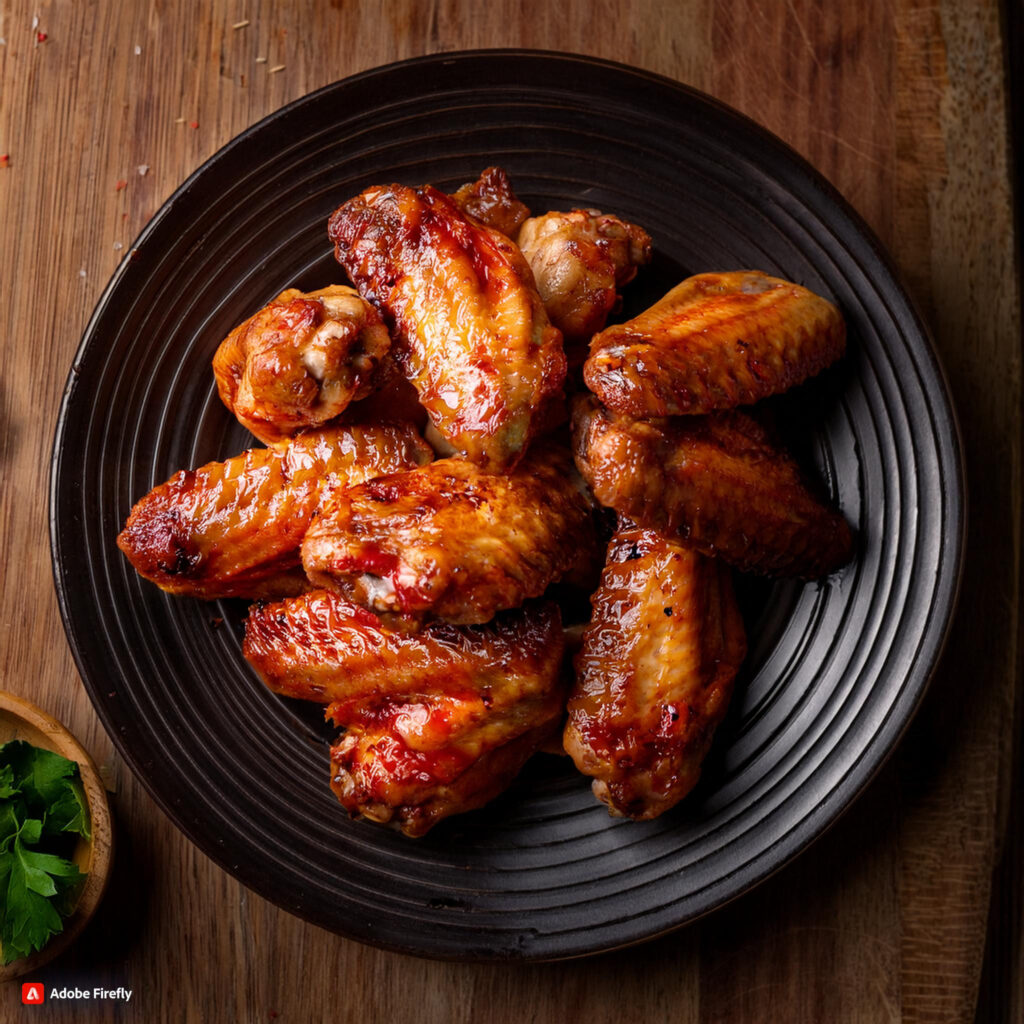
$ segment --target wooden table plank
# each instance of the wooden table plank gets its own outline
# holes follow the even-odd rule
[[[166,0],[6,1],[0,9],[0,149],[11,161],[0,173],[2,364],[0,383],[0,538],[8,557],[0,586],[0,685],[35,700],[67,723],[112,775],[120,846],[113,890],[83,942],[44,972],[47,984],[135,988],[130,1007],[52,1005],[47,1020],[317,1020],[328,1005],[338,1020],[480,1021],[589,1019],[595,1021],[968,1020],[979,979],[990,879],[999,835],[1019,651],[1021,373],[1019,291],[1014,261],[998,4],[908,0],[827,5],[734,0],[562,2],[340,2],[316,5],[218,0],[201,6]],[[973,502],[964,601],[943,669],[898,754],[848,814],[806,855],[751,894],[697,925],[639,948],[575,963],[518,968],[435,964],[365,948],[306,925],[245,890],[192,847],[168,822],[117,759],[84,694],[63,640],[50,580],[46,511],[49,448],[64,376],[93,304],[135,235],[190,171],[257,118],[325,83],[385,62],[439,50],[500,45],[568,49],[632,63],[705,89],[779,133],[836,184],[885,241],[932,326],[962,412]],[[0,987],[2,1014],[17,1003],[17,989]]]

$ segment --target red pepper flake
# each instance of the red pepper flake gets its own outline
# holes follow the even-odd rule
[[[10,165],[10,159],[9,154],[2,154],[0,157],[0,168],[8,168]]]
[[[126,188],[127,184],[127,181],[122,179],[123,180],[118,180],[115,186],[115,191],[120,191]]]
[[[48,37],[47,33],[41,31],[37,33],[37,42],[42,43],[46,41]]]
[[[191,121],[189,126],[193,129],[198,129],[199,125],[199,121]]]

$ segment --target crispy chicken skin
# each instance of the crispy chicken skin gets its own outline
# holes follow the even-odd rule
[[[811,493],[792,457],[772,445],[764,429],[746,414],[736,412],[653,421],[634,420],[605,411],[593,397],[580,398],[574,404],[573,431],[577,466],[599,502],[646,527],[681,536],[704,554],[717,555],[739,569],[753,572],[810,578],[822,576],[844,564],[852,554],[852,532],[840,513],[827,507]]]
[[[566,363],[559,332],[550,324],[528,266],[516,246],[504,235],[464,216],[449,197],[429,185],[418,188],[390,185],[370,188],[341,206],[330,218],[329,233],[337,258],[363,296],[375,304],[392,327],[394,357],[415,387],[435,427],[456,450],[488,471],[499,471],[515,465],[533,439],[550,423],[550,405],[562,402]]]
[[[234,329],[219,347],[212,363],[220,397],[241,423],[263,442],[273,444],[287,439],[304,429],[318,427],[340,415],[351,402],[368,396],[373,386],[375,371],[390,346],[390,336],[377,311],[349,287],[336,285],[305,294],[292,288]]]
[[[453,202],[462,212],[483,224],[500,232],[513,240],[524,221],[530,216],[529,208],[517,199],[513,191],[507,173],[500,167],[491,166],[484,170],[475,182],[466,183],[452,195]]]
[[[489,475],[464,459],[450,458],[338,491],[309,530],[302,546],[303,564],[311,582],[337,590],[353,601],[386,616],[392,627],[414,629],[430,617],[460,624],[484,623],[501,609],[515,607],[525,599],[540,596],[550,584],[570,574],[584,576],[599,556],[592,506],[573,478],[569,451],[549,444],[535,445],[514,471]]]
[[[567,212],[552,212],[527,220],[520,229],[517,242],[533,272],[539,292],[551,321],[563,334],[570,361],[575,365],[584,360],[586,345],[595,333],[601,330],[619,300],[618,289],[633,280],[639,267],[648,263],[651,257],[651,239],[643,229],[612,215],[589,209],[577,209]]]
[[[273,691],[327,704],[327,715],[346,732],[332,748],[332,789],[352,815],[399,825],[408,835],[421,835],[442,818],[481,806],[507,787],[528,757],[560,724],[565,692],[563,672],[564,638],[557,606],[543,602],[502,614],[487,626],[459,627],[437,622],[418,634],[390,633],[374,615],[327,591],[315,591],[296,598],[252,609],[246,624],[245,655]]]
[[[300,596],[271,604],[252,605],[247,621],[243,653],[270,689],[284,696],[332,705],[341,719],[351,720],[357,705],[388,700],[407,702],[426,697],[477,695],[482,713],[487,708],[504,709],[507,696],[515,692],[522,696],[523,679],[534,679],[539,666],[565,648],[557,605],[529,603],[525,609],[503,613],[487,625],[464,627],[436,621],[417,634],[386,630],[379,617],[330,590],[314,590]],[[519,680],[516,692],[511,689],[513,679]]]
[[[614,815],[644,820],[655,818],[681,800],[696,784],[715,729],[726,712],[736,674],[747,649],[743,625],[734,599],[729,568],[679,543],[624,521],[611,540],[600,586],[592,598],[593,614],[576,661],[577,681],[569,699],[564,744],[580,771],[594,779],[593,790]]]
[[[423,464],[433,453],[410,425],[381,427],[331,427],[303,434],[282,448],[254,449],[222,462],[179,473],[151,491],[134,506],[117,543],[138,573],[167,592],[203,598],[279,596],[298,593],[308,585],[300,570],[299,546],[310,522],[328,494],[341,483],[359,483],[374,476]]]
[[[625,323],[611,326],[593,338],[584,369],[585,382],[607,407],[627,415],[644,418],[706,413],[747,404],[786,390],[821,371],[845,352],[845,323],[835,306],[801,286],[755,271],[699,274],[684,281],[643,314]]]

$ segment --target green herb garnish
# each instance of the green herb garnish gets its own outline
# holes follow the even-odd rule
[[[42,948],[56,934],[63,930],[62,916],[69,913],[80,882],[85,877],[65,855],[70,853],[78,836],[89,839],[89,814],[77,764],[59,755],[19,740],[0,745],[0,954],[0,963],[5,965]]]

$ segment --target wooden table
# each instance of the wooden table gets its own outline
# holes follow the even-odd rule
[[[0,416],[0,532],[4,553],[0,686],[30,698],[66,722],[103,766],[113,795],[119,844],[114,882],[99,916],[77,945],[37,978],[49,985],[133,989],[131,1003],[52,1003],[45,1020],[244,1021],[490,1021],[970,1021],[1024,1020],[1020,796],[1011,797],[1020,735],[1021,371],[1020,291],[1015,258],[1003,44],[1008,30],[995,0],[861,0],[850,4],[741,0],[512,2],[231,0],[195,4],[174,0],[4,0],[0,14],[0,233],[2,260]],[[90,705],[64,641],[51,581],[47,521],[47,473],[56,413],[67,370],[92,307],[131,241],[174,188],[209,155],[263,115],[323,84],[379,64],[434,51],[489,46],[521,46],[572,50],[631,63],[699,87],[752,116],[795,146],[841,190],[889,247],[936,337],[962,418],[971,493],[971,525],[961,605],[944,659],[922,710],[895,755],[861,799],[814,848],[757,890],[694,926],[643,947],[586,961],[528,967],[444,965],[376,951],[319,931],[248,892],[191,846],[122,767]],[[0,986],[0,1018],[20,1020],[19,988]]]

